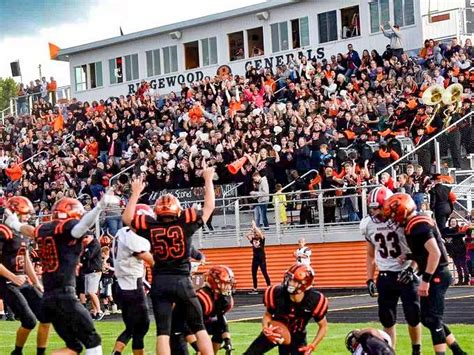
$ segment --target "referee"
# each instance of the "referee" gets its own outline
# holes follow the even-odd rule
[[[115,273],[118,283],[117,300],[122,310],[122,317],[125,324],[126,328],[118,337],[114,346],[113,355],[120,355],[125,348],[128,342],[132,339],[132,350],[134,355],[144,355],[144,338],[149,328],[150,320],[148,314],[148,308],[147,301],[143,286],[144,265],[143,261],[150,265],[154,264],[152,256],[150,252],[150,244],[148,240],[137,235],[128,227],[124,227],[118,231],[113,241],[112,252],[115,268]],[[147,209],[147,205],[142,209]]]

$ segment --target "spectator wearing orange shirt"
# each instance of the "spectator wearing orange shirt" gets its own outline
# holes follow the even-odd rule
[[[95,160],[98,157],[99,153],[99,147],[98,143],[94,137],[90,137],[89,140],[89,144],[87,144],[86,150],[88,154],[92,156]]]
[[[20,165],[13,161],[9,162],[9,167],[5,169],[5,173],[10,180],[7,185],[6,190],[7,192],[14,191],[20,186],[21,180],[23,173],[23,171]]]
[[[51,82],[47,83],[47,91],[51,98],[53,107],[56,103],[56,99],[57,83],[52,76],[51,78],[50,76],[50,81]]]

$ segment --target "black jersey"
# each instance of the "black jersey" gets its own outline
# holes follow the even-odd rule
[[[410,220],[405,228],[405,233],[408,245],[411,251],[411,258],[417,262],[419,271],[424,272],[426,268],[428,257],[428,252],[424,246],[429,239],[434,238],[440,250],[441,254],[437,269],[444,266],[448,265],[448,256],[440,233],[433,220],[429,216],[418,215]]]
[[[45,292],[51,291],[55,289],[62,288],[69,286],[75,287],[76,273],[76,268],[79,262],[79,258],[82,251],[82,247],[81,238],[75,238],[71,235],[71,231],[80,220],[72,219],[56,220],[40,225],[35,230],[35,237],[38,244],[38,249],[39,255],[42,261],[43,271],[43,281]]]
[[[215,319],[222,321],[226,326],[226,321],[224,317],[225,313],[229,312],[233,308],[234,302],[232,296],[226,296],[213,292],[207,285],[196,292],[197,296],[202,308],[204,321],[206,323],[211,321]]]
[[[146,215],[138,215],[133,218],[131,226],[135,229],[136,233],[150,241],[151,245],[151,249],[155,262],[153,274],[165,274],[190,275],[190,258],[192,246],[191,239],[193,234],[203,225],[203,221],[194,208],[188,208],[182,212],[178,218],[170,222],[166,222],[158,221],[153,217]]]
[[[265,257],[265,238],[261,238],[259,237],[253,236],[250,242],[252,246],[253,252],[253,257],[257,259],[264,259]]]
[[[25,275],[25,256],[30,243],[29,239],[20,234],[13,231],[7,226],[0,224],[0,263],[11,272],[17,275]]]
[[[320,292],[314,288],[310,288],[305,291],[304,297],[301,302],[296,303],[291,300],[290,296],[285,287],[281,285],[271,286],[265,291],[264,298],[264,303],[267,310],[275,320],[281,321],[287,325],[291,334],[300,333],[305,333],[305,328],[312,317],[317,323],[325,317],[328,310],[328,299]]]

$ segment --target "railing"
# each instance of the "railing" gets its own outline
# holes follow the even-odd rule
[[[409,152],[405,154],[396,161],[390,164],[383,169],[376,173],[377,180],[381,174],[391,169],[393,176],[394,167],[402,161],[412,155],[416,153],[422,148],[431,143],[436,141],[437,138],[446,133],[448,133],[453,128],[464,122],[467,118],[471,117],[474,113],[473,111],[467,114],[457,121],[451,124],[442,130],[426,141],[419,145]],[[440,155],[438,150],[435,157],[437,166],[437,172],[441,171],[440,170]]]
[[[16,116],[19,114],[30,114],[34,104],[38,99],[42,97],[42,93],[34,93],[15,97],[10,100],[9,114]],[[47,94],[46,101],[53,103],[61,103],[62,100],[69,100],[71,97],[71,93],[70,86],[63,86],[58,88],[57,88],[55,92],[48,92]]]

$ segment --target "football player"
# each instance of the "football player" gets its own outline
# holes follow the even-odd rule
[[[248,355],[264,354],[276,346],[279,346],[279,354],[300,354],[309,355],[314,351],[326,335],[328,327],[326,316],[328,309],[328,300],[322,293],[311,287],[314,279],[314,272],[310,266],[302,264],[295,264],[286,271],[282,285],[271,286],[265,291],[264,302],[266,309],[262,321],[262,331],[245,352]],[[276,320],[286,324],[291,335],[291,345],[279,345],[281,338],[272,330],[271,321]],[[306,326],[312,318],[318,323],[318,332],[311,342],[307,345],[306,334]]]
[[[47,344],[50,325],[43,318],[40,311],[40,307],[43,288],[38,279],[31,261],[28,248],[31,241],[20,233],[13,231],[6,225],[0,225],[0,295],[18,318],[21,324],[16,334],[15,349],[11,354],[16,355],[22,354],[22,350],[32,329],[36,326],[37,319],[40,320],[37,337],[37,354],[44,354]],[[10,211],[16,213],[21,221],[26,223],[35,212],[32,204],[30,200],[21,196],[14,196],[7,201],[5,207]]]
[[[170,355],[170,339],[173,305],[176,304],[185,309],[186,321],[192,333],[196,335],[199,349],[203,355],[213,354],[212,343],[205,329],[202,311],[190,278],[190,254],[192,242],[192,236],[209,218],[214,210],[215,200],[213,181],[214,169],[204,166],[203,175],[205,186],[204,206],[200,215],[194,208],[182,209],[178,199],[169,193],[158,198],[154,207],[155,218],[147,215],[135,216],[135,206],[145,186],[142,179],[135,179],[132,183],[132,193],[123,215],[123,220],[125,224],[132,227],[137,233],[150,241],[154,259],[153,280],[151,294],[153,308],[157,329],[157,338],[156,351],[161,355]]]
[[[126,328],[119,336],[116,341],[114,348],[113,355],[120,355],[124,350],[131,338],[132,340],[132,351],[134,355],[144,355],[144,338],[149,328],[150,321],[149,316],[147,299],[144,290],[143,280],[144,270],[144,261],[151,266],[154,264],[153,257],[150,252],[150,242],[131,231],[129,227],[123,227],[117,232],[112,245],[112,253],[115,269],[115,274],[118,283],[117,300],[121,307],[123,320]],[[154,216],[152,209],[148,205],[137,204],[135,210],[135,216],[145,215]]]
[[[417,355],[421,354],[420,302],[417,293],[418,279],[414,273],[414,265],[406,259],[409,252],[403,229],[398,226],[393,226],[393,222],[385,221],[383,217],[383,202],[394,193],[382,186],[374,189],[368,194],[368,206],[370,210],[370,215],[364,218],[360,224],[361,235],[367,240],[367,283],[370,296],[377,297],[379,319],[383,326],[385,332],[389,334],[395,349],[396,343],[396,326],[397,306],[399,299],[401,299],[412,345],[412,355]],[[376,284],[373,279],[376,265],[379,271]]]
[[[80,201],[72,198],[62,198],[55,203],[51,209],[53,221],[42,224],[35,228],[25,223],[20,222],[16,213],[11,213],[5,222],[10,228],[25,235],[36,239],[43,268],[44,294],[41,303],[41,312],[45,322],[51,322],[56,332],[66,342],[66,348],[60,350],[55,354],[77,354],[81,352],[84,346],[86,350],[85,355],[102,355],[101,339],[95,328],[89,312],[84,308],[76,297],[75,291],[76,271],[82,249],[81,239],[95,223],[100,214],[106,207],[113,197],[109,191],[103,197],[94,209],[86,213]]]
[[[391,337],[386,332],[371,328],[359,330],[357,329],[352,331],[347,334],[345,341],[346,348],[354,355],[395,355],[395,351],[391,346]]]
[[[423,276],[418,289],[418,294],[421,299],[421,322],[431,333],[434,350],[437,355],[445,355],[447,343],[454,355],[467,354],[462,350],[447,326],[443,321],[444,305],[445,294],[452,280],[451,274],[448,268],[448,256],[438,229],[432,218],[416,213],[416,205],[410,195],[403,193],[397,193],[385,200],[383,209],[384,217],[404,227],[406,239],[411,252],[410,257],[417,263],[419,273]]]

